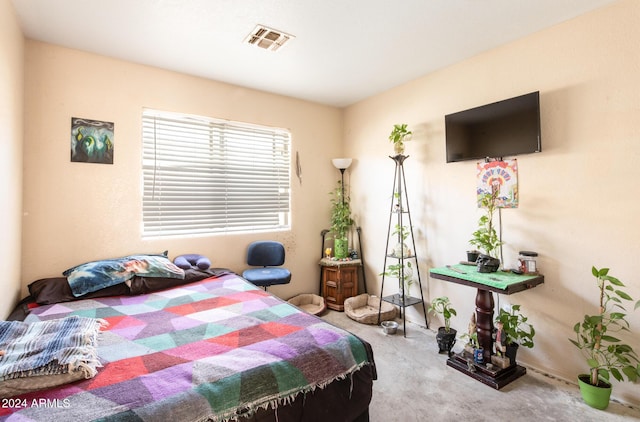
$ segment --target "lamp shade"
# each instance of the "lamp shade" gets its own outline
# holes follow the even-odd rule
[[[333,165],[338,169],[342,169],[340,170],[346,169],[350,166],[352,162],[352,158],[336,158],[332,160]]]

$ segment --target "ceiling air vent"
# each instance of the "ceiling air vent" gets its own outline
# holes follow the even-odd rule
[[[289,34],[260,25],[259,24],[245,40],[248,43],[267,50],[274,51],[283,46],[286,42],[296,37]]]

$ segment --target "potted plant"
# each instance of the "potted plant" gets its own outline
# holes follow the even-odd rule
[[[407,124],[395,124],[391,133],[389,136],[389,140],[394,144],[394,152],[397,154],[404,154],[404,142],[409,140],[412,134],[412,131],[408,131]]]
[[[478,222],[478,229],[472,233],[472,237],[469,242],[473,246],[477,247],[484,255],[478,256],[478,272],[493,272],[497,271],[499,264],[498,256],[500,247],[503,243],[497,233],[494,221],[494,214],[497,209],[497,201],[499,193],[499,186],[491,185],[491,193],[482,194],[479,200],[480,207],[485,209],[485,214],[481,216]]]
[[[431,302],[427,312],[433,312],[433,313],[442,315],[444,322],[444,326],[438,328],[438,332],[436,338],[439,349],[439,353],[447,353],[450,357],[451,351],[456,341],[457,331],[450,327],[450,319],[458,314],[453,307],[448,297],[444,296],[435,298]]]
[[[501,344],[504,345],[506,350],[502,351],[500,344],[496,344],[496,354],[504,353],[509,359],[509,365],[514,365],[516,362],[516,357],[519,346],[530,348],[534,346],[533,338],[535,335],[535,328],[528,322],[528,317],[524,316],[520,311],[521,305],[513,304],[510,309],[501,308],[496,321],[496,325],[500,327],[504,336]],[[499,343],[497,337],[495,343]]]
[[[596,279],[599,292],[599,304],[598,311],[591,315],[585,315],[583,321],[576,323],[573,329],[575,333],[575,339],[569,339],[583,354],[590,369],[588,374],[577,375],[583,400],[590,406],[600,409],[605,409],[608,405],[612,388],[610,381],[611,376],[620,381],[626,380],[634,382],[640,378],[640,361],[635,351],[628,345],[623,343],[615,334],[621,331],[629,331],[629,325],[623,301],[634,301],[622,288],[626,286],[617,278],[609,275],[609,268],[596,269],[595,265],[592,269],[592,274]],[[640,300],[635,305],[634,310],[640,309]]]
[[[348,231],[354,222],[351,216],[350,203],[350,199],[345,193],[341,181],[338,181],[338,185],[331,193],[332,197],[331,202],[331,229],[334,239],[334,254],[335,258],[340,259],[346,258],[348,254],[348,239],[347,235]]]
[[[413,282],[413,272],[412,265],[410,261],[405,261],[404,263],[400,263],[392,264],[388,265],[386,271],[380,274],[382,276],[393,277],[398,279],[399,283],[399,288],[403,293],[405,297],[410,297],[409,291]]]
[[[406,257],[410,256],[410,251],[408,247],[405,243],[405,241],[409,235],[410,232],[408,226],[401,226],[398,224],[396,224],[392,235],[396,236],[398,241],[396,245],[393,250],[393,256],[398,258],[402,257]]]

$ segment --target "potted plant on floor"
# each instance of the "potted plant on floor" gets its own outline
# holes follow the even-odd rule
[[[408,141],[412,135],[412,131],[408,131],[407,124],[395,124],[391,133],[389,136],[389,140],[394,144],[394,152],[397,154],[403,154],[405,146],[404,147],[404,142]]]
[[[503,243],[497,233],[494,218],[494,214],[497,209],[497,201],[499,193],[499,186],[491,185],[491,193],[482,194],[479,200],[480,207],[485,209],[485,214],[481,216],[478,222],[478,229],[472,233],[472,237],[469,242],[473,246],[478,248],[483,253],[477,259],[477,266],[478,272],[494,272],[498,269],[500,262],[498,257],[500,248]]]
[[[497,332],[494,334],[496,343],[496,363],[492,356],[492,363],[502,366],[501,355],[505,354],[508,359],[505,366],[516,365],[516,357],[519,346],[523,346],[529,348],[533,348],[534,344],[533,339],[535,335],[535,329],[528,321],[528,317],[524,316],[520,311],[521,305],[514,304],[508,309],[500,308],[496,322],[496,326],[501,327],[502,334]],[[504,345],[504,350],[500,350],[502,345]]]
[[[348,239],[347,235],[348,231],[354,222],[351,216],[350,204],[350,200],[349,196],[345,194],[344,188],[341,181],[338,181],[338,185],[331,193],[332,196],[331,201],[331,232],[334,238],[334,254],[335,258],[340,259],[346,258],[348,254]]]
[[[596,278],[599,294],[599,305],[597,313],[590,315],[585,315],[583,321],[576,323],[573,329],[575,333],[575,339],[569,339],[582,353],[586,358],[586,362],[590,369],[590,373],[577,375],[583,400],[592,407],[605,410],[608,405],[612,388],[610,381],[611,376],[620,381],[626,380],[634,382],[640,378],[640,361],[635,351],[615,335],[619,331],[629,331],[629,325],[623,301],[634,301],[629,295],[621,289],[626,286],[617,278],[609,275],[609,269],[592,267],[592,274]],[[635,303],[634,310],[640,309],[640,300]]]
[[[431,301],[428,311],[442,316],[444,320],[444,326],[438,328],[438,332],[436,338],[439,349],[439,353],[446,353],[451,357],[451,351],[456,341],[457,331],[450,327],[450,321],[452,317],[457,315],[456,311],[453,307],[448,297],[443,296],[435,298]]]

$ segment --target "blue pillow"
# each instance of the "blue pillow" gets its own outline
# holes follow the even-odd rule
[[[79,296],[127,281],[137,275],[147,277],[159,277],[184,279],[185,275],[183,270],[174,265],[165,255],[132,255],[120,258],[88,262],[69,269],[63,272],[75,297]]]
[[[190,269],[195,266],[202,270],[208,269],[211,265],[210,260],[206,257],[202,255],[198,254],[187,254],[178,256],[174,259],[174,263],[180,268],[185,270]]]

